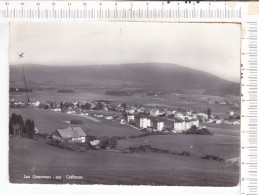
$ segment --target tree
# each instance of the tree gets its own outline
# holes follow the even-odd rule
[[[61,101],[60,106],[61,110],[63,110],[64,103],[62,102],[64,101]]]
[[[94,108],[94,110],[102,110],[104,106],[103,105],[101,102],[97,102],[97,103]]]
[[[10,120],[11,123],[14,124],[18,123],[18,115],[17,115],[14,113],[12,113]]]
[[[211,118],[211,109],[209,107],[207,110],[208,118]]]
[[[122,103],[121,107],[122,105],[122,108],[126,109],[127,106],[126,103]]]
[[[13,125],[10,119],[9,121],[9,135],[13,135],[14,134],[14,130]]]
[[[86,103],[83,105],[81,105],[81,108],[85,110],[90,110],[91,108],[91,104],[90,103]]]
[[[112,138],[107,137],[103,137],[100,141],[99,147],[102,149],[104,149],[108,147],[112,149],[115,149],[117,146],[117,138],[115,137],[110,137]]]
[[[14,134],[18,133],[20,136],[23,132],[24,134],[24,123],[23,119],[21,115],[16,115],[18,114],[13,113],[10,118],[9,121],[9,133]],[[14,125],[16,125],[16,127],[14,130]],[[15,132],[15,130],[17,131],[19,132]]]
[[[31,138],[33,138],[33,136],[35,133],[35,125],[33,120],[29,119],[27,119],[25,123],[25,130],[27,135]]]

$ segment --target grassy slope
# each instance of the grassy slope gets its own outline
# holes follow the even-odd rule
[[[68,127],[68,124],[67,124],[61,121],[68,121],[72,119],[79,119],[83,121],[83,125],[69,125],[71,126],[81,126],[85,131],[87,128],[89,136],[90,135],[99,136],[123,136],[138,135],[142,134],[141,132],[129,126],[124,125],[120,125],[118,122],[101,119],[99,119],[103,121],[101,122],[96,122],[83,117],[70,115],[62,113],[59,113],[48,110],[44,110],[42,109],[40,110],[28,108],[29,109],[12,109],[11,108],[10,113],[15,113],[20,114],[22,115],[24,119],[29,118],[34,120],[36,125],[39,129],[41,134],[42,133],[50,133],[54,132],[57,128],[64,128]]]
[[[233,186],[238,184],[238,172],[237,168],[229,167],[226,163],[200,159],[196,158],[191,158],[168,154],[148,153],[125,153],[101,151],[88,151],[84,153],[70,151],[54,147],[41,142],[24,138],[10,138],[10,167],[10,181],[16,183],[55,183],[110,184],[149,185],[187,185],[194,186],[198,185],[203,186]],[[23,179],[23,174],[28,175],[48,175],[55,176],[59,175],[63,176],[68,175],[80,175],[85,178],[82,180],[47,180]]]
[[[207,154],[216,155],[227,159],[237,157],[239,156],[239,138],[234,137],[230,136],[219,136],[215,135],[211,136],[203,135],[192,135],[176,134],[171,135],[163,135],[149,136],[132,139],[123,140],[119,140],[118,148],[127,148],[131,146],[137,146],[147,144],[151,145],[152,147],[170,150],[170,151],[177,152],[187,151],[192,154],[196,156],[204,156]]]

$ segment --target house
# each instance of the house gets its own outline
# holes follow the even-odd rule
[[[204,113],[198,113],[197,112],[196,117],[198,117],[201,122],[205,122],[208,118],[208,115]]]
[[[206,123],[214,123],[214,119],[211,118],[207,120]]]
[[[131,108],[130,109],[126,109],[126,113],[129,114],[134,114],[135,113],[135,109]]]
[[[173,129],[177,131],[181,131],[186,130],[185,123],[185,121],[181,120],[177,120],[173,122]]]
[[[127,122],[130,123],[130,122],[135,120],[135,116],[133,115],[127,115]]]
[[[187,110],[185,114],[188,116],[191,116],[192,114],[192,110],[188,110],[188,112]]]
[[[35,101],[37,102],[31,102],[32,106],[37,107],[40,105],[40,101]]]
[[[191,121],[187,120],[186,122],[185,120],[185,130],[187,130],[191,128]]]
[[[105,119],[110,120],[114,118],[111,116],[106,116]]]
[[[234,116],[234,111],[230,111],[229,114],[230,116]]]
[[[57,112],[61,112],[61,108],[54,108],[50,110]]]
[[[153,122],[153,128],[158,131],[162,131],[164,127],[164,122],[156,120],[156,121]]]
[[[146,128],[151,126],[151,120],[145,117],[136,117],[136,121],[135,119],[136,123],[136,126],[140,128],[141,129],[146,129]]]
[[[217,124],[219,124],[223,123],[223,121],[219,119],[215,120],[216,125]]]
[[[120,124],[126,124],[126,123],[125,119],[120,119]]]
[[[150,115],[153,116],[158,116],[160,113],[158,109],[151,109],[150,111]]]
[[[101,114],[96,114],[95,116],[99,118],[105,117]]]
[[[240,121],[235,121],[234,120],[233,125],[240,125]]]
[[[96,146],[100,144],[100,140],[92,140],[94,141],[90,141],[90,143],[92,146]]]
[[[204,113],[197,113],[196,116],[200,119],[208,119],[208,115]]]
[[[39,134],[40,131],[39,130],[35,125],[34,132],[35,130],[35,134]]]
[[[197,119],[194,119],[190,120],[185,120],[187,121],[181,120],[177,120],[173,122],[173,129],[177,131],[182,131],[190,129],[192,126],[196,126],[198,129],[199,125],[199,120]]]
[[[65,113],[70,114],[75,114],[75,111],[71,110],[69,110]]]
[[[80,128],[82,127],[68,127],[70,128],[62,129],[57,129],[51,136],[53,140],[64,142],[84,143],[86,140],[86,136],[85,132]]]
[[[199,126],[199,120],[197,119],[194,119],[190,120],[190,127],[195,126],[198,128]]]
[[[185,118],[185,116],[181,113],[175,113],[174,117],[177,119],[182,120],[186,119]]]

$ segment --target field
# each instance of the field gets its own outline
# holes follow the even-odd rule
[[[197,158],[193,158],[169,154],[153,153],[125,153],[109,151],[95,151],[91,150],[81,153],[54,147],[41,142],[25,138],[10,138],[10,150],[9,163],[10,182],[15,183],[66,183],[89,184],[94,184],[151,185],[169,185],[202,186],[236,186],[239,180],[238,167],[222,162]],[[24,179],[24,175],[29,176],[37,175],[38,176],[51,176],[51,180],[43,179]],[[66,175],[83,176],[82,180],[69,179],[65,179]],[[62,176],[61,181],[54,178],[55,176]]]
[[[174,152],[182,153],[180,152],[187,151],[195,156],[200,157],[207,155],[214,155],[222,157],[226,159],[236,158],[239,157],[239,139],[238,137],[219,135],[208,136],[208,135],[172,134],[174,135],[163,135],[147,136],[133,139],[121,140],[119,141],[118,148],[124,149],[130,147],[134,147],[146,144],[148,144],[155,148],[165,149]]]
[[[64,113],[55,112],[50,110],[38,109],[27,108],[25,109],[10,109],[10,114],[12,113],[21,114],[25,119],[29,118],[34,120],[37,127],[40,131],[40,133],[50,133],[54,132],[57,128],[66,128],[69,126],[80,126],[89,135],[101,137],[99,136],[124,136],[139,135],[143,133],[127,125],[121,125],[116,121],[102,119],[98,118],[101,122],[96,122],[87,118],[80,116],[73,115],[69,115]],[[65,123],[64,121],[69,121],[72,119],[78,119],[83,121],[83,124],[79,125],[74,125]]]
[[[108,100],[115,101],[119,103],[125,103],[134,105],[136,104],[141,105],[153,106],[151,107],[157,106],[163,108],[169,108],[175,110],[179,108],[183,109],[187,109],[191,108],[194,110],[202,112],[206,111],[210,107],[213,115],[221,117],[225,117],[227,113],[231,110],[231,106],[227,105],[223,105],[209,104],[210,100],[224,101],[226,99],[238,101],[238,97],[234,96],[223,98],[218,96],[214,96],[202,95],[201,91],[196,92],[190,91],[191,94],[178,94],[170,93],[162,95],[156,96],[149,96],[142,94],[137,94],[130,96],[117,96],[105,95],[105,89],[90,89],[87,91],[78,91],[74,93],[65,93],[67,94],[58,93],[54,90],[42,91],[44,90],[36,90],[30,93],[29,92],[29,97],[37,100],[44,101],[54,101],[58,102],[63,101],[76,101],[74,100],[83,101],[90,101],[103,99],[104,100]],[[18,101],[23,101],[27,98],[25,93],[14,93],[10,93],[10,97]]]

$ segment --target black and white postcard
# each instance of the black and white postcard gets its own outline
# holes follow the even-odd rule
[[[9,177],[10,183],[49,184],[91,184],[124,185],[187,186],[237,186],[239,182],[240,168],[240,55],[241,25],[237,23],[216,23],[118,22],[61,23],[42,22],[38,23],[28,22],[10,23],[9,56]]]

